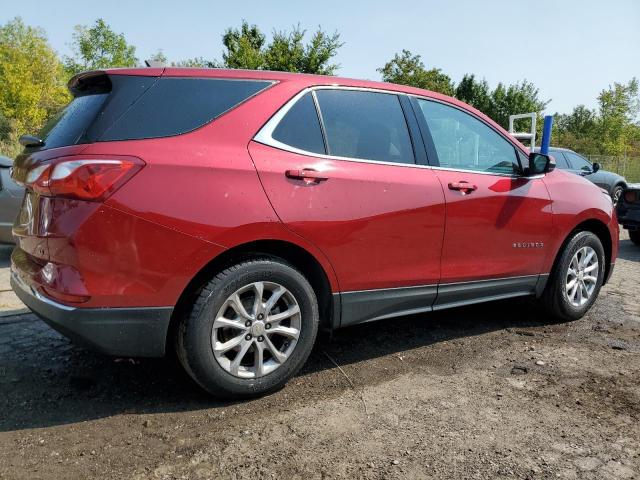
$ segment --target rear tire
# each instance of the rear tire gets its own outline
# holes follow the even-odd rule
[[[179,326],[176,339],[177,356],[189,375],[206,391],[219,398],[244,398],[262,395],[280,389],[305,364],[315,342],[319,321],[319,311],[315,293],[306,278],[293,267],[279,259],[263,258],[243,262],[226,269],[216,275],[203,287],[192,307]]]
[[[629,231],[629,236],[631,241],[636,245],[640,245],[640,230],[636,230],[634,231]]]
[[[604,279],[605,263],[605,256],[603,247],[598,237],[591,232],[584,231],[573,234],[562,251],[540,299],[541,304],[545,310],[559,320],[569,321],[581,318],[591,307],[597,298]]]

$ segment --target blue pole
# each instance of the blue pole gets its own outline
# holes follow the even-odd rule
[[[553,120],[553,116],[547,114],[544,118],[543,130],[541,144],[540,153],[547,155],[548,153],[551,141],[551,136]]]

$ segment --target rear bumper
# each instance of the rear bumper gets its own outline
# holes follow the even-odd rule
[[[164,356],[168,329],[173,308],[169,307],[119,308],[78,308],[60,304],[44,296],[25,283],[16,273],[12,271],[11,286],[21,301],[50,326],[75,342],[106,355],[141,357],[157,357]]]

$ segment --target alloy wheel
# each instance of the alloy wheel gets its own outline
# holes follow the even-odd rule
[[[594,249],[589,246],[584,246],[575,253],[571,261],[567,271],[565,288],[567,297],[571,305],[575,307],[580,307],[589,301],[596,288],[599,274],[599,266],[598,257]]]
[[[298,302],[290,291],[279,283],[260,281],[245,285],[229,296],[218,311],[212,327],[211,342],[214,356],[221,367],[232,375],[241,378],[259,378],[272,372],[284,364],[294,351],[301,331],[301,312]]]

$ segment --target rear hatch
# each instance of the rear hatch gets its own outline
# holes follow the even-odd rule
[[[199,129],[270,86],[274,82],[267,80],[163,75],[164,69],[145,69],[97,71],[80,74],[71,80],[68,87],[74,98],[67,107],[47,124],[39,134],[38,146],[28,148],[15,160],[13,178],[26,187],[24,202],[14,230],[18,245],[30,259],[43,265],[47,262],[58,263],[72,262],[73,258],[63,257],[60,253],[60,243],[73,247],[73,234],[82,221],[92,215],[106,198],[145,166],[147,159],[141,157],[140,141],[178,136]],[[100,143],[112,144],[114,149],[111,154],[107,148],[94,148]],[[131,141],[131,150],[123,145],[124,141]]]
[[[38,136],[43,142],[41,146],[28,147],[14,160],[12,177],[17,183],[27,186],[21,210],[16,220],[13,231],[17,245],[31,260],[43,265],[49,258],[49,251],[47,239],[52,212],[56,209],[56,199],[47,195],[41,195],[30,185],[38,171],[60,157],[73,157],[81,154],[88,144],[101,140],[108,136],[109,131],[130,108],[158,79],[163,69],[147,69],[143,75],[131,75],[109,74],[100,71],[83,73],[73,78],[69,83],[69,89],[73,96],[72,101],[39,132]]]

